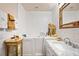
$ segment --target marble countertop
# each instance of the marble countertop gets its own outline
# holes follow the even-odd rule
[[[69,46],[62,41],[52,40],[46,40],[46,41],[48,44],[54,51],[58,56],[79,56],[79,50],[75,48],[73,48],[70,46]]]

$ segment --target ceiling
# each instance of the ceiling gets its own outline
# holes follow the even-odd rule
[[[79,3],[70,3],[65,9],[65,11],[75,11],[79,10]]]
[[[25,10],[28,11],[49,11],[53,10],[53,9],[56,5],[56,3],[24,3],[22,4]]]

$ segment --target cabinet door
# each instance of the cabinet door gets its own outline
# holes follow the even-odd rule
[[[28,55],[37,56],[44,55],[42,53],[43,41],[42,39],[38,38],[27,38],[29,39],[25,39],[23,42],[23,53],[26,57]]]
[[[33,45],[33,39],[29,39],[31,38],[27,39],[24,39],[23,42],[23,55],[26,56],[32,56],[33,54],[33,47],[34,43]]]
[[[34,55],[41,56],[39,55],[43,55],[43,38],[36,38],[32,39],[34,40],[34,47],[35,45],[34,50]]]

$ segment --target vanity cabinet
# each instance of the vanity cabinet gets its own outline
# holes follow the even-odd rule
[[[32,38],[24,38],[23,43],[23,56],[32,56],[33,54],[33,52],[34,48],[33,50],[34,44],[34,42]]]
[[[43,38],[34,38],[34,40],[35,44],[34,42],[35,49],[34,47],[35,51],[35,54],[34,55],[38,56],[42,56],[43,54]]]
[[[27,36],[25,39],[24,37],[23,44],[23,55],[26,56],[39,56],[43,55],[43,49],[42,51],[43,47],[43,38],[37,37],[30,37],[28,38]]]

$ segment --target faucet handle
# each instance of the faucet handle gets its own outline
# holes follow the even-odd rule
[[[73,43],[72,47],[75,48],[79,49],[79,45],[77,43]]]
[[[24,37],[26,37],[26,34],[21,35]]]
[[[68,38],[64,38],[65,43],[66,41],[70,41],[70,39]]]
[[[64,41],[65,43],[70,45],[71,43],[70,39],[68,38],[64,38]]]

